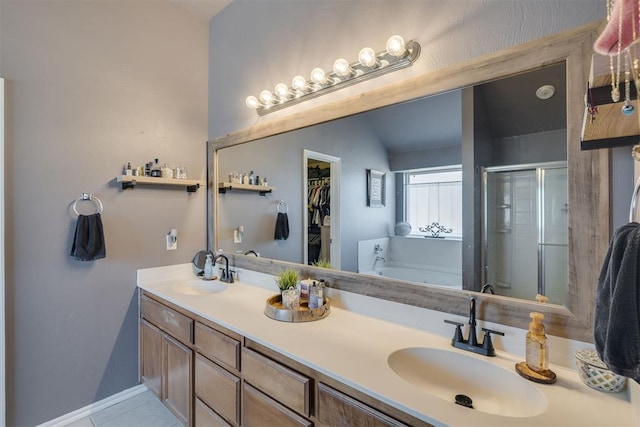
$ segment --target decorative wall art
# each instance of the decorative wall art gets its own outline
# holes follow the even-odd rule
[[[385,207],[385,173],[371,169],[367,169],[367,206],[372,207]]]

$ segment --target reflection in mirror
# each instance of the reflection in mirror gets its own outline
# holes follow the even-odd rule
[[[340,260],[332,256],[331,265],[342,270],[388,277],[417,283],[480,291],[483,285],[497,294],[533,300],[538,292],[547,294],[553,303],[564,304],[567,288],[567,190],[565,165],[564,184],[552,183],[562,194],[547,200],[539,182],[566,159],[566,65],[562,62],[516,75],[355,115],[220,150],[218,154],[218,180],[223,182],[230,173],[253,173],[267,178],[274,191],[265,197],[233,191],[218,195],[218,250],[239,253],[252,249],[269,258],[309,265],[330,254],[329,241],[340,248]],[[380,208],[366,206],[366,169],[380,170],[386,174],[386,203]],[[277,205],[281,199],[289,205],[290,236],[286,241],[272,238]],[[412,225],[409,236],[395,236],[395,223],[405,221]],[[342,160],[339,178],[329,172],[329,160]],[[340,186],[339,203],[329,203],[329,187]],[[548,88],[543,100],[535,95],[539,87],[554,88],[550,97]],[[243,241],[234,240],[233,230],[243,226]],[[341,225],[341,232],[329,235],[330,225]],[[339,205],[341,212],[339,219],[332,214]]]
[[[577,28],[436,71],[432,71],[338,101],[288,114],[209,141],[208,148],[208,249],[221,248],[231,252],[230,259],[236,267],[276,274],[284,268],[293,267],[305,276],[325,278],[328,287],[410,305],[462,315],[468,315],[468,297],[475,296],[479,306],[478,317],[483,320],[519,327],[528,324],[530,310],[544,313],[548,334],[593,342],[593,308],[597,278],[609,245],[610,229],[610,203],[609,152],[605,150],[580,151],[580,134],[584,110],[584,88],[598,23]],[[482,118],[480,113],[489,111],[489,107],[475,104],[483,97],[476,93],[483,84],[563,62],[566,69],[566,92],[559,90],[549,100],[565,93],[564,110],[543,119],[546,124],[559,117],[567,126],[545,131],[537,126],[534,113],[517,126],[535,129],[531,132],[540,138],[511,138],[515,144],[502,144],[522,159],[512,164],[549,163],[549,151],[541,149],[545,143],[566,152],[568,214],[568,288],[565,305],[536,303],[530,300],[478,292],[483,288],[482,227],[482,169],[474,166],[484,161],[483,168],[499,167],[500,152],[486,147],[487,138],[475,133],[473,122]],[[443,286],[426,286],[420,283],[357,273],[357,261],[346,262],[357,250],[357,241],[389,236],[394,239],[394,223],[402,214],[388,215],[388,207],[394,211],[402,194],[396,187],[399,181],[392,170],[395,160],[403,155],[387,150],[374,136],[374,122],[366,121],[360,113],[370,110],[371,115],[395,104],[400,108],[436,94],[440,97],[449,94],[460,106],[461,146],[440,150],[439,157],[417,152],[404,155],[406,159],[427,162],[405,169],[436,167],[429,163],[447,153],[460,160],[450,160],[447,165],[462,164],[462,291]],[[293,197],[302,193],[300,154],[309,142],[319,146],[310,148],[342,158],[340,207],[348,204],[341,221],[342,270],[319,268],[302,264],[301,213],[291,220],[293,233],[299,234],[295,246],[273,241],[273,211],[280,196]],[[239,161],[265,146],[270,147],[261,157],[270,159],[269,185],[286,184],[290,191],[275,197],[244,196],[237,212],[244,217],[232,219],[224,206],[232,207],[230,194],[218,195],[219,177],[231,170],[249,167]],[[270,259],[234,255],[240,244],[228,243],[240,221],[249,222],[264,237],[252,244],[266,246]],[[368,168],[388,173],[386,208],[366,208],[366,172]],[[430,114],[417,114],[412,121],[431,121],[430,132],[437,133],[444,129],[451,112],[438,107]],[[521,96],[508,105],[512,111],[531,100],[515,87],[508,91]],[[334,119],[352,116],[364,126],[359,129]],[[325,123],[335,132],[317,133],[319,123]],[[383,248],[374,244],[369,254],[375,262],[376,252]],[[406,116],[396,114],[392,118],[396,125]],[[297,165],[298,172],[286,169],[287,165]],[[487,123],[482,129],[487,132],[495,126]],[[559,135],[563,136],[555,147],[552,142]],[[544,98],[550,91],[546,88],[540,91]],[[223,158],[230,147],[234,147],[231,155]],[[385,154],[389,154],[385,162],[378,161]],[[428,239],[404,238],[413,242]],[[368,167],[356,166],[357,159]],[[497,97],[498,91],[492,90],[489,95]]]
[[[304,254],[303,259],[304,264],[339,269],[341,265],[340,216],[340,203],[331,203],[332,200],[339,201],[340,187],[340,174],[341,158],[305,149],[303,153],[303,181],[305,185],[302,197],[303,243]]]

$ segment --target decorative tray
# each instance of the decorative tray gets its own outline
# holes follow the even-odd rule
[[[324,297],[324,303],[321,307],[312,309],[308,308],[308,300],[304,299],[300,299],[300,305],[297,310],[287,309],[283,307],[281,294],[277,294],[267,299],[264,312],[266,316],[275,320],[286,322],[306,322],[318,320],[325,318],[330,314],[330,301],[328,297]]]

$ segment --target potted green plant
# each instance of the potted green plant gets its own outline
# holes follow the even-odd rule
[[[299,278],[299,274],[297,270],[291,268],[287,268],[287,269],[280,271],[276,277],[275,280],[281,292],[287,290],[291,288],[295,288],[298,282]]]
[[[321,268],[331,269],[331,265],[330,262],[322,258],[312,264],[315,266]]]

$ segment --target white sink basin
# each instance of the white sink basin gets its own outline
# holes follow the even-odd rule
[[[388,359],[388,364],[395,373],[408,382],[418,387],[425,392],[448,402],[454,403],[458,394],[468,396],[473,402],[473,409],[469,409],[461,406],[461,410],[472,410],[508,417],[531,417],[541,413],[547,408],[547,401],[544,395],[531,383],[517,374],[492,363],[484,360],[457,352],[432,348],[406,348],[393,352]]]
[[[199,279],[195,279],[189,281],[179,282],[173,285],[172,288],[176,292],[187,295],[203,295],[222,292],[227,289],[227,285],[222,282],[215,280],[216,281],[211,281]]]

